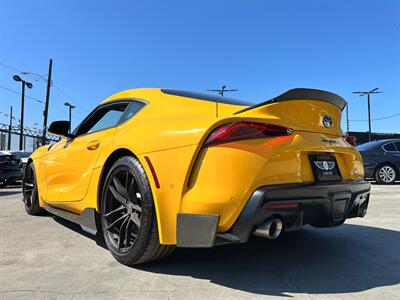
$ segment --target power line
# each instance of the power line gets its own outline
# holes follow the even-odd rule
[[[2,62],[0,62],[0,65],[9,69],[20,73],[25,75],[32,76],[39,76],[42,81],[47,82],[43,76],[37,73],[31,72],[23,71],[15,67],[9,65]],[[53,80],[51,80],[51,85],[57,89],[63,96],[67,98],[74,104],[78,106],[86,112],[87,112],[89,111],[90,110],[79,103],[75,102],[62,88],[57,85],[55,85]],[[39,102],[42,103],[44,102],[36,99],[33,100],[41,101]],[[29,98],[33,99],[34,98],[26,96]],[[12,91],[15,92],[17,91]]]
[[[62,94],[67,98],[74,104],[78,106],[82,109],[86,111],[86,112],[90,110],[88,109],[79,103],[75,101],[63,90],[58,86],[53,83],[52,86],[55,88]]]
[[[22,71],[16,68],[1,62],[0,61],[0,65],[4,66],[5,67],[14,71],[16,71],[20,73],[22,73]]]
[[[359,94],[359,96],[367,96],[368,112],[368,129],[369,127],[368,133],[369,141],[371,141],[372,134],[371,133],[371,116],[370,101],[370,97],[372,94],[383,93],[382,91],[379,91],[379,88],[374,88],[374,89],[367,91],[354,91],[353,94]]]
[[[388,119],[400,116],[400,113],[396,113],[396,114],[391,115],[377,118],[371,119],[371,121],[376,121]],[[356,122],[368,122],[368,118],[367,120],[357,119],[359,120],[351,120],[349,121]]]
[[[2,88],[16,94],[21,95],[21,93],[17,91],[4,86],[0,85],[0,88]],[[30,96],[26,95],[24,96],[40,103],[42,103],[44,102],[40,100]]]
[[[19,92],[4,86],[0,85],[0,88],[2,88],[16,94],[21,95],[21,93]],[[30,96],[26,95],[24,96],[27,98],[29,98],[43,104],[43,101],[40,100]],[[60,108],[56,106],[52,106],[52,109],[56,109],[58,111],[62,113],[66,112]]]

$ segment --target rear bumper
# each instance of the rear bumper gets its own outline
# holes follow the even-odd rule
[[[1,169],[0,172],[0,178],[4,180],[11,181],[18,180],[22,178],[22,169],[20,168],[16,169]]]
[[[302,226],[307,224],[317,227],[332,227],[342,224],[346,219],[356,217],[363,217],[366,213],[368,206],[370,190],[370,183],[362,180],[331,184],[296,184],[269,186],[261,187],[254,192],[246,204],[233,226],[229,231],[222,233],[217,232],[219,215],[191,214],[177,214],[177,247],[211,247],[215,245],[231,243],[246,243],[252,231],[266,219],[270,217],[278,217],[282,219],[285,232],[299,230]],[[286,204],[292,204],[292,208],[282,208]]]

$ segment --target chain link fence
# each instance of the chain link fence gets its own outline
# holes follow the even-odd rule
[[[0,150],[19,150],[19,145],[20,127],[16,125],[12,126],[0,122]],[[43,133],[41,129],[26,127],[24,127],[23,132],[23,150],[31,152],[42,146],[42,135]],[[59,141],[60,137],[50,134],[46,134],[46,144],[53,143]]]

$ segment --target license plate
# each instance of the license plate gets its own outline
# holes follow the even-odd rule
[[[341,181],[342,179],[335,157],[331,155],[321,154],[316,154],[314,155],[310,155],[310,160],[312,167],[313,173],[316,181],[321,182],[325,182],[329,181],[334,182]]]

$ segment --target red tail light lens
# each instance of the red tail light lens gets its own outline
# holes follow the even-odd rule
[[[280,136],[289,135],[294,131],[290,128],[277,125],[260,123],[252,122],[239,122],[237,123],[233,123],[221,126],[214,130],[214,131],[207,139],[204,145],[206,147],[234,141],[252,139],[262,138],[274,136]]]
[[[344,136],[345,139],[350,145],[355,146],[356,146],[356,144],[357,138],[354,136],[349,136],[348,135]]]

